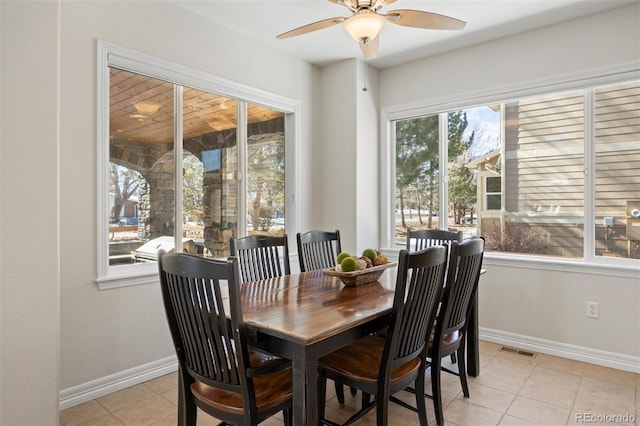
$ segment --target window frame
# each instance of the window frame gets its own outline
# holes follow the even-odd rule
[[[131,72],[166,81],[170,83],[188,87],[229,97],[237,101],[239,112],[245,110],[248,103],[261,105],[285,113],[285,163],[287,167],[285,177],[285,207],[287,214],[285,225],[285,232],[292,233],[297,227],[298,209],[294,202],[298,187],[297,182],[298,168],[296,157],[295,141],[299,140],[299,101],[288,98],[149,55],[116,45],[99,39],[97,45],[97,182],[97,276],[95,280],[100,290],[144,284],[158,283],[157,266],[156,262],[131,265],[109,265],[109,242],[108,219],[104,212],[108,212],[107,167],[109,160],[109,68],[114,67]],[[246,114],[238,113],[238,127],[239,155],[245,151],[241,142],[246,141]],[[174,117],[177,145],[181,144],[182,113]],[[180,246],[181,221],[177,219],[175,232],[176,246]],[[176,176],[176,202],[180,201],[182,180]],[[176,166],[182,167],[181,149],[176,149]],[[246,185],[240,185],[238,197],[246,196]],[[246,215],[239,218],[239,227],[246,226]],[[240,157],[239,164],[244,166],[245,160]],[[180,102],[173,107],[179,111]],[[244,182],[244,173],[240,178]]]
[[[594,117],[593,106],[593,90],[598,87],[640,79],[640,64],[626,64],[605,69],[548,79],[466,93],[409,104],[386,107],[381,109],[380,180],[381,184],[380,233],[382,247],[392,255],[402,249],[394,244],[395,220],[395,121],[428,115],[440,114],[441,118],[451,111],[466,109],[499,103],[515,102],[521,99],[580,89],[584,92],[585,135],[584,152],[585,159],[584,202],[584,245],[583,258],[573,259],[555,257],[551,258],[529,254],[520,254],[488,252],[485,256],[485,263],[489,265],[517,267],[563,271],[588,272],[594,274],[612,276],[635,277],[640,269],[640,259],[608,258],[595,255],[595,173],[595,164],[593,128]],[[440,185],[441,199],[446,199],[447,176],[445,166]],[[440,146],[440,158],[446,158],[446,148],[441,131]],[[447,217],[442,214],[439,225],[444,229],[448,225],[442,221]]]

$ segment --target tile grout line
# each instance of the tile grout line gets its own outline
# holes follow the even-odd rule
[[[514,402],[519,398],[517,397],[526,398],[526,397],[520,394],[523,388],[529,379],[530,379],[533,372],[538,365],[538,360],[533,361],[533,367],[526,377],[522,384],[519,388],[511,402],[505,410],[498,424],[499,425],[508,413],[509,409],[513,406]],[[522,418],[518,416],[512,415],[512,416],[517,418],[522,419]],[[522,420],[529,421],[529,419],[524,419]]]
[[[584,380],[584,371],[583,369],[583,373],[580,377],[580,383],[579,383],[575,393],[574,398],[571,409],[570,410],[566,425],[570,425],[572,415],[575,411],[576,402]]]

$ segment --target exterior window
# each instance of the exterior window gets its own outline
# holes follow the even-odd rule
[[[502,201],[501,190],[501,177],[497,176],[495,177],[489,176],[485,178],[486,196],[486,210],[500,210]]]
[[[112,178],[110,185],[110,233],[114,236],[109,244],[110,265],[156,261],[158,248],[173,251],[176,213],[180,210],[182,237],[181,251],[219,258],[228,256],[228,239],[239,235],[239,226],[246,226],[240,233],[284,234],[284,114],[261,106],[253,105],[247,109],[247,147],[241,151],[247,153],[248,184],[247,197],[248,221],[239,223],[240,211],[245,207],[239,203],[239,155],[237,135],[238,102],[227,97],[169,83],[153,78],[110,67],[110,167]],[[181,101],[181,170],[177,171],[175,154],[180,145],[175,142],[174,109],[174,93]],[[177,210],[176,172],[182,174],[182,206]],[[282,225],[273,227],[275,219]]]
[[[113,47],[117,52],[103,55],[106,73],[101,95],[109,105],[100,139],[109,142],[102,150],[106,172],[100,175],[100,224],[104,232],[99,240],[99,283],[106,282],[105,287],[144,283],[152,280],[134,277],[155,277],[158,250],[185,252],[215,258],[226,258],[229,254],[229,239],[257,233],[279,235],[285,232],[286,193],[285,150],[287,112],[283,112],[282,105],[295,112],[295,106],[277,99],[278,108],[267,107],[263,92],[259,92],[260,104],[216,93],[211,77],[200,81],[201,75],[183,70],[171,72],[171,64],[162,63],[157,67],[161,76],[155,76],[149,63],[140,60],[141,73],[132,70],[133,58]],[[238,88],[241,94],[253,94],[251,90]],[[191,82],[189,86],[177,83],[182,79]]]
[[[640,259],[640,94],[640,82],[636,81],[631,83],[596,88],[594,95],[595,139],[595,255],[600,256]]]
[[[185,87],[183,91],[182,119],[183,125],[183,134],[182,151],[183,155],[182,216],[182,224],[183,250],[217,258],[228,255],[228,238],[236,235],[238,212],[237,200],[238,190],[238,143],[236,133],[238,118],[238,102],[233,99],[196,89]],[[168,197],[172,198],[176,195],[168,192]]]
[[[109,136],[109,167],[111,179],[109,183],[109,266],[149,261],[155,258],[155,250],[139,250],[148,241],[162,237],[166,247],[173,244],[175,228],[174,224],[175,198],[173,194],[175,163],[173,159],[174,139],[174,85],[163,81],[114,68],[109,68],[110,87]]]
[[[640,130],[637,117],[640,110],[640,81],[521,99],[499,104],[395,120],[396,171],[394,241],[396,245],[404,245],[406,228],[434,228],[462,230],[465,236],[480,235],[486,239],[488,251],[571,259],[581,259],[599,257],[640,258]],[[595,211],[595,217],[586,219],[587,211]],[[439,161],[446,153],[448,160],[444,165]],[[585,232],[587,222],[593,231]],[[447,198],[446,206],[439,202]]]
[[[396,125],[396,227],[396,244],[405,245],[407,228],[418,229],[430,229],[439,227],[438,213],[439,209],[439,181],[440,177],[439,160],[439,138],[440,128],[438,115],[427,116],[398,121]]]
[[[571,92],[545,97],[526,99],[504,104],[504,145],[500,148],[504,153],[502,171],[505,180],[504,209],[498,216],[487,213],[486,217],[481,217],[479,233],[486,238],[488,250],[495,251],[570,257],[583,257],[584,179],[584,98],[582,92]],[[493,210],[489,204],[489,196],[496,188],[487,188],[487,210]]]
[[[249,124],[247,130],[247,221],[248,234],[277,235],[283,235],[285,228],[285,153],[284,124],[281,115],[257,105],[248,105]],[[259,121],[260,116],[273,116],[277,118],[265,121]]]
[[[405,245],[407,228],[416,229],[438,229],[461,230],[465,236],[476,235],[477,213],[477,173],[472,161],[477,156],[495,148],[499,134],[494,131],[499,119],[499,107],[482,107],[396,121],[396,201],[395,244]],[[441,176],[446,173],[448,185],[443,188]],[[448,162],[439,161],[445,154]],[[440,199],[446,199],[447,203],[440,203]]]

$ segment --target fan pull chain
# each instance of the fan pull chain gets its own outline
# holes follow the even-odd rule
[[[363,81],[363,86],[362,90],[363,92],[367,92],[368,90],[367,85],[368,65],[369,60],[368,62],[369,51],[368,53],[369,47],[369,42],[368,40],[364,43],[366,52],[365,53],[365,69]]]
[[[365,69],[364,79],[362,91],[364,92],[368,92],[367,83],[368,65],[368,61],[365,61],[366,66]]]

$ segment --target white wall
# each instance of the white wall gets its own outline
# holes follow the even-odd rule
[[[58,88],[60,74],[58,69],[59,49],[59,3],[52,1],[34,2],[4,1],[0,1],[0,49],[1,53],[0,90],[0,252],[0,425],[55,425],[58,419],[59,305],[60,270],[59,263],[59,149],[58,106],[60,99]]]
[[[636,278],[596,275],[572,272],[551,271],[518,267],[494,266],[489,263],[487,272],[481,279],[479,295],[480,325],[491,340],[521,340],[539,350],[628,370],[640,372],[640,279]],[[586,318],[587,301],[599,301],[599,319]]]
[[[596,362],[640,372],[640,276],[594,275],[565,271],[506,267],[486,258],[488,272],[480,282],[480,325],[485,337],[503,343],[516,343],[528,345],[533,349]],[[477,94],[503,91],[522,86],[525,82],[537,82],[629,64],[640,64],[640,4],[629,6],[557,25],[478,45],[384,70],[380,74],[380,108],[433,103],[446,99],[452,102],[472,97]],[[600,318],[596,320],[585,318],[587,300],[600,302]]]
[[[313,169],[312,193],[317,199],[317,208],[310,212],[310,223],[314,229],[340,229],[343,250],[356,254],[368,247],[378,247],[378,203],[379,199],[378,172],[378,69],[367,67],[361,60],[348,60],[322,68],[320,72],[322,92],[320,114],[316,118],[322,123],[318,131],[319,137],[313,149],[314,155],[311,163],[304,165]],[[362,92],[365,76],[368,90]]]
[[[341,233],[342,247],[343,251],[354,251],[357,233],[356,208],[357,170],[355,166],[357,151],[357,128],[354,124],[357,116],[356,79],[357,60],[349,60],[325,67],[321,71],[321,82],[322,92],[319,119],[323,124],[319,132],[320,137],[313,149],[315,154],[312,163],[314,180],[311,191],[318,200],[323,200],[311,214],[313,228],[330,230],[339,229]]]
[[[108,377],[117,380],[121,372],[154,363],[161,369],[163,360],[174,355],[163,311],[159,289],[155,284],[99,291],[95,283],[96,267],[96,40],[100,39],[299,101],[301,106],[298,155],[305,159],[313,138],[310,125],[315,107],[312,103],[315,71],[308,63],[289,57],[248,40],[168,2],[113,1],[81,2],[62,2],[61,73],[62,79],[61,130],[61,273],[61,388],[66,398],[73,398],[75,393],[91,391],[92,381]],[[302,216],[306,217],[311,206],[304,203],[299,207]],[[299,180],[309,181],[308,171],[301,168]]]
[[[502,88],[599,69],[621,64],[638,62],[640,53],[639,4],[615,9],[598,14],[466,48],[383,70],[380,75],[380,104],[382,108],[444,98],[466,97],[479,91],[485,92],[491,88]]]
[[[358,104],[355,124],[357,129],[356,156],[357,178],[355,182],[356,188],[356,200],[357,242],[356,252],[360,255],[365,248],[380,248],[380,241],[378,233],[379,225],[380,184],[379,179],[379,146],[377,142],[379,138],[379,70],[368,66],[363,61],[357,61],[355,94]],[[361,90],[366,83],[367,91]],[[366,74],[366,81],[362,80]]]

